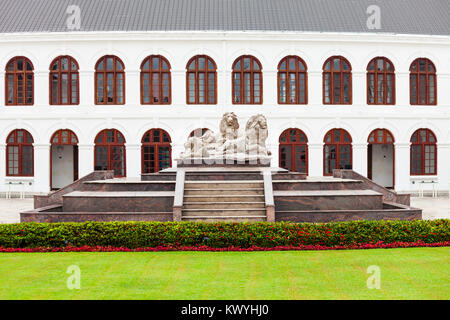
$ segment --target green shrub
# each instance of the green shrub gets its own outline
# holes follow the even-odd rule
[[[401,242],[413,242],[436,243],[450,240],[450,219],[428,221],[421,220],[409,221],[359,221],[324,223],[319,224],[307,223],[205,223],[183,222],[96,222],[74,223],[25,223],[0,225],[0,247],[11,248],[107,246],[132,248],[166,246],[208,246],[214,248],[222,248],[232,246],[246,248],[253,246],[264,247],[311,245],[331,246],[360,244],[382,242],[386,243]]]

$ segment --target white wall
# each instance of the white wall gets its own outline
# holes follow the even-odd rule
[[[162,128],[170,134],[173,142],[173,159],[181,152],[187,135],[195,128],[206,127],[215,130],[224,111],[233,111],[238,115],[241,126],[255,113],[262,113],[268,118],[269,130],[268,145],[274,155],[272,165],[278,165],[278,137],[288,127],[298,127],[307,134],[310,146],[309,175],[322,175],[323,137],[331,128],[344,128],[352,135],[354,147],[354,169],[365,175],[367,171],[367,137],[374,128],[386,128],[394,134],[396,149],[396,190],[407,190],[411,188],[409,172],[409,140],[414,130],[424,127],[433,130],[438,140],[438,177],[441,189],[447,189],[450,178],[449,162],[450,126],[450,37],[401,35],[244,32],[191,32],[187,33],[171,32],[34,34],[0,35],[0,159],[6,159],[3,145],[10,130],[23,127],[33,135],[35,143],[35,164],[34,191],[49,191],[49,144],[51,135],[58,129],[72,129],[79,137],[80,177],[93,170],[93,143],[95,135],[104,128],[116,128],[123,133],[127,142],[127,176],[137,176],[140,171],[139,146],[143,133],[152,128]],[[162,54],[169,60],[172,68],[172,106],[139,105],[139,66],[143,59],[150,54]],[[218,65],[218,105],[186,105],[185,70],[187,61],[196,54],[208,54]],[[94,64],[104,54],[115,54],[124,61],[126,74],[126,106],[94,106]],[[234,60],[242,54],[252,54],[261,61],[263,68],[263,105],[231,105],[231,67]],[[48,73],[50,63],[57,55],[72,55],[80,64],[80,106],[49,106]],[[305,59],[308,69],[309,105],[278,105],[276,83],[277,66],[281,58],[292,53]],[[322,65],[327,58],[336,54],[345,56],[351,62],[353,74],[353,105],[322,105]],[[4,106],[4,88],[5,66],[9,59],[18,55],[27,56],[35,66],[35,106]],[[396,72],[396,106],[367,106],[365,72],[368,61],[377,56],[385,56],[393,62]],[[428,57],[437,67],[438,106],[409,106],[409,64],[418,57]],[[5,189],[5,165],[0,160],[0,191]]]

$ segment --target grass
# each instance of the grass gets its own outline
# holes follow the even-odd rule
[[[450,247],[436,248],[416,248],[328,251],[248,252],[156,252],[134,253],[0,253],[0,299],[450,299]],[[68,290],[66,283],[69,276],[66,272],[69,265],[78,265],[81,270],[81,290]],[[381,289],[368,289],[366,283],[368,277],[367,268],[372,264],[381,268]]]

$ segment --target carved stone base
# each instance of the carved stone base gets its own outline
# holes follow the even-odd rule
[[[238,157],[216,158],[194,158],[176,159],[177,167],[227,167],[270,167],[271,157],[250,157]]]

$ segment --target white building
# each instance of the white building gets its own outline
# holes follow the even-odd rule
[[[439,190],[448,190],[450,178],[450,8],[448,0],[415,0],[407,1],[383,0],[372,1],[294,0],[70,0],[2,0],[0,4],[0,160],[0,191],[7,191],[11,183],[26,182],[27,192],[47,192],[52,188],[59,188],[96,169],[113,168],[118,176],[139,177],[141,173],[174,164],[190,132],[198,128],[208,128],[215,131],[223,112],[234,111],[243,127],[251,115],[262,113],[267,117],[269,128],[268,145],[273,155],[272,164],[307,172],[311,177],[326,174],[336,167],[351,168],[385,186],[401,191],[417,190],[417,181],[437,181]],[[170,85],[161,84],[159,91],[151,90],[147,77],[169,81]],[[154,149],[162,160],[153,163],[149,157]],[[102,79],[114,79],[114,85],[103,86]],[[153,128],[163,136],[145,135]],[[291,86],[285,86],[283,77],[292,78]],[[159,63],[158,70],[150,68],[153,61]],[[110,133],[113,145],[104,144]],[[97,135],[104,129],[109,129],[104,137]],[[290,61],[296,67],[287,70]]]

